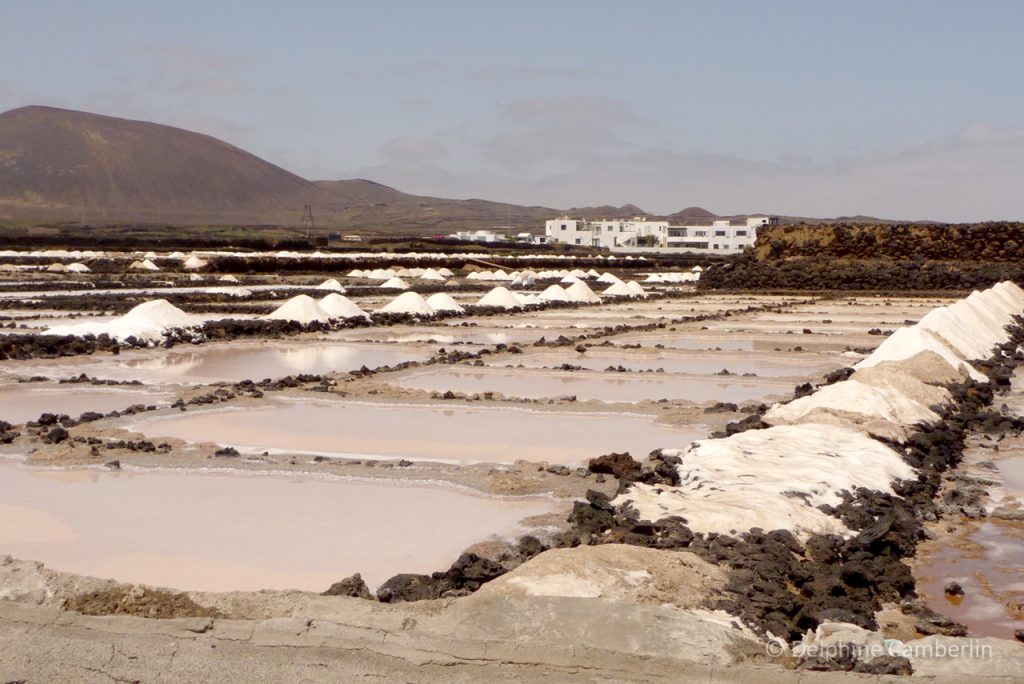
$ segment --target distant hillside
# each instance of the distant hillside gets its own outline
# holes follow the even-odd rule
[[[567,210],[525,206],[476,199],[458,200],[412,195],[369,180],[309,181],[216,138],[164,125],[47,107],[31,106],[0,113],[0,218],[96,224],[134,223],[176,225],[301,225],[305,206],[310,205],[317,229],[442,233],[512,225],[515,230],[541,231],[545,220],[565,214],[588,219],[654,217],[635,205],[579,207]],[[699,207],[690,207],[663,218],[691,223],[720,217]]]
[[[167,126],[44,107],[27,107],[0,114],[0,212],[20,215],[68,213],[76,217],[81,211],[156,217],[163,212],[169,221],[235,214],[255,215],[285,211],[301,211],[305,203],[323,193],[316,185],[215,138]]]

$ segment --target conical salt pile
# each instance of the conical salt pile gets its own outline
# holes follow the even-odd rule
[[[569,302],[571,299],[564,289],[560,285],[554,284],[546,288],[538,297],[539,302]]]
[[[503,286],[499,286],[494,288],[482,297],[477,303],[478,306],[486,306],[507,309],[514,309],[522,307],[520,303],[513,293]]]
[[[183,267],[188,270],[197,270],[206,266],[207,262],[195,255],[191,255],[183,262]]]
[[[138,261],[132,262],[129,267],[130,270],[160,271],[160,269],[153,262],[148,259],[143,260],[145,261]]]
[[[341,293],[345,293],[345,290],[337,279],[332,278],[324,281],[324,282],[317,286],[317,289],[324,290],[329,290]]]
[[[386,305],[377,311],[383,313],[410,314],[422,316],[433,316],[436,312],[421,295],[415,292],[405,292],[397,297]]]
[[[408,284],[398,276],[394,276],[380,285],[381,288],[386,289],[405,290],[409,288]]]
[[[427,304],[436,311],[441,312],[445,312],[464,313],[464,308],[453,298],[449,294],[439,292],[432,295],[426,299]]]
[[[569,297],[571,301],[581,303],[598,303],[602,300],[582,281],[579,281],[566,288],[566,293]]]
[[[623,297],[636,297],[635,293],[624,283],[620,282],[612,285],[603,291],[603,295]]]
[[[289,320],[304,324],[315,322],[327,323],[332,317],[319,306],[317,302],[310,296],[303,294],[290,299],[264,318],[271,320]]]
[[[340,294],[336,293],[330,293],[318,301],[319,306],[332,318],[338,319],[347,318],[368,317],[368,314],[352,301]]]
[[[646,291],[638,282],[631,280],[626,283],[626,287],[637,297],[645,298],[648,296]]]

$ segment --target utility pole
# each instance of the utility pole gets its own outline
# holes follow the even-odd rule
[[[306,234],[307,239],[311,238],[312,232],[315,227],[315,222],[310,204],[305,205],[301,225]]]

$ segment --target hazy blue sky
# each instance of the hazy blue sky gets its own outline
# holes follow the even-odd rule
[[[171,124],[215,135],[311,179],[364,177],[416,193],[563,207],[633,202],[654,213],[698,204],[718,213],[759,211],[824,216],[860,213],[912,219],[1024,219],[1024,1],[918,2],[558,1],[220,1],[187,2],[0,0],[0,109],[43,103]]]

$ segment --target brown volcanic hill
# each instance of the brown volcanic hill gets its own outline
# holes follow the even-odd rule
[[[134,214],[166,213],[171,221],[177,216],[208,216],[302,210],[304,204],[321,193],[312,183],[215,138],[164,125],[46,107],[31,106],[0,113],[0,207],[25,214],[37,210],[45,214],[63,210]]]
[[[633,204],[626,204],[619,207],[608,205],[585,207],[578,207],[567,210],[565,214],[572,217],[591,219],[626,219],[643,216],[650,216],[644,210]]]
[[[694,221],[719,218],[717,215],[703,208],[702,207],[688,207],[672,214],[667,217],[670,220],[687,220]]]

